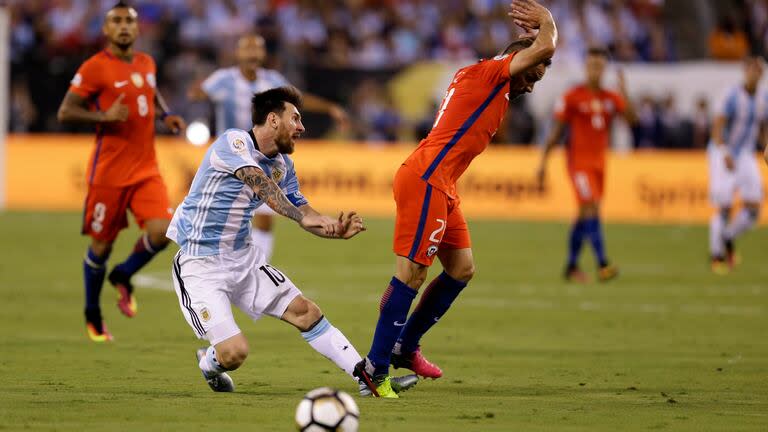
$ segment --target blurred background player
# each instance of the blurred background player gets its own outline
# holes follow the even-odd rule
[[[568,245],[568,257],[564,275],[567,280],[586,282],[588,278],[579,268],[578,261],[584,237],[591,242],[598,266],[598,280],[607,281],[617,276],[619,270],[607,260],[599,214],[599,209],[604,189],[606,154],[610,146],[611,123],[616,114],[623,114],[627,122],[634,123],[636,118],[635,112],[627,93],[623,72],[619,69],[618,76],[619,94],[603,88],[602,81],[608,55],[603,48],[591,48],[586,59],[586,83],[575,86],[565,93],[556,105],[554,126],[546,141],[537,175],[539,183],[542,187],[545,180],[548,156],[558,142],[566,127],[570,127],[567,145],[567,169],[579,206],[578,216],[571,230]]]
[[[264,252],[251,242],[250,220],[256,208],[265,204],[281,215],[293,220],[306,230],[320,237],[348,239],[365,230],[362,218],[354,212],[341,213],[337,219],[321,215],[311,207],[301,193],[292,161],[288,155],[293,153],[296,139],[305,131],[299,111],[301,96],[293,87],[279,87],[252,96],[252,127],[247,130],[229,129],[212,144],[197,172],[188,195],[176,211],[167,235],[181,247],[173,262],[173,279],[182,312],[197,336],[209,340],[210,346],[197,351],[199,367],[212,390],[219,392],[233,392],[234,384],[226,372],[239,368],[248,356],[247,341],[235,322],[231,309],[233,303],[255,321],[265,314],[281,319],[300,330],[303,338],[317,351],[351,376],[354,367],[361,357],[344,335],[326,319],[317,305],[302,295],[301,291],[281,272],[268,264]],[[410,385],[416,384],[417,378],[413,376]]]
[[[138,33],[137,11],[120,1],[107,12],[102,31],[108,42],[107,47],[84,62],[72,80],[58,113],[59,121],[90,123],[96,125],[96,145],[89,162],[87,174],[88,191],[85,204],[82,232],[93,238],[84,259],[85,298],[85,312],[87,332],[92,341],[101,342],[113,339],[103,322],[100,306],[100,294],[112,245],[120,230],[128,226],[127,211],[131,211],[139,225],[145,232],[136,243],[132,254],[123,262],[113,268],[108,278],[119,292],[118,307],[125,316],[132,317],[137,311],[130,278],[168,244],[165,234],[172,212],[165,185],[160,175],[155,155],[154,143],[156,115],[174,132],[180,132],[185,126],[183,119],[170,113],[156,89],[156,66],[151,56],[132,49]],[[156,100],[160,109],[156,110]]]
[[[755,224],[759,216],[760,204],[763,198],[762,181],[755,156],[756,146],[760,139],[765,137],[768,115],[768,91],[758,88],[764,69],[764,60],[758,57],[748,57],[743,61],[744,79],[743,83],[728,88],[715,108],[715,116],[712,131],[712,141],[708,149],[710,188],[710,196],[717,209],[710,222],[710,242],[711,264],[713,271],[719,274],[726,273],[736,265],[734,245],[735,239]],[[731,220],[730,215],[736,192],[738,192],[742,201],[742,208]]]
[[[237,43],[236,56],[237,66],[218,69],[200,83],[195,84],[188,92],[189,98],[195,101],[208,100],[214,104],[216,134],[220,135],[226,130],[232,128],[247,130],[251,127],[251,95],[274,88],[289,85],[287,80],[278,70],[263,68],[267,53],[264,39],[260,35],[249,34],[240,37]],[[273,226],[273,211],[267,206],[261,206],[256,211],[253,220],[253,242],[266,253],[267,259],[271,258],[274,243]],[[303,99],[307,111],[327,114],[336,121],[341,129],[346,128],[349,120],[346,111],[338,105],[320,97],[310,94],[304,94]]]
[[[527,31],[539,30],[535,38],[525,38],[511,44],[498,56],[458,70],[446,93],[429,134],[403,164],[395,175],[393,189],[397,208],[394,238],[394,251],[397,256],[395,273],[381,299],[379,316],[370,352],[354,369],[358,377],[373,376],[369,385],[383,397],[395,397],[389,375],[390,360],[395,368],[405,367],[424,377],[437,378],[442,376],[441,369],[424,358],[419,347],[419,340],[446,312],[473,276],[474,264],[468,227],[459,205],[456,182],[475,157],[486,149],[506,113],[510,99],[529,92],[544,75],[557,44],[557,29],[549,11],[532,0],[520,0],[512,3],[510,15],[515,23]],[[436,256],[445,270],[429,284],[412,314],[408,317],[410,307]]]

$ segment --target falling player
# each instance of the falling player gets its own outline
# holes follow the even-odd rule
[[[203,81],[194,85],[188,93],[191,100],[209,100],[214,104],[217,135],[230,128],[236,128],[246,130],[251,127],[250,110],[251,97],[253,94],[289,84],[286,78],[276,70],[263,67],[266,57],[265,39],[253,33],[238,38],[236,53],[237,66],[218,69]],[[267,206],[262,206],[256,210],[254,218],[253,242],[264,251],[268,261],[271,257],[274,243],[273,226],[273,211]],[[333,118],[342,129],[348,125],[348,116],[344,109],[337,105],[316,95],[304,94],[303,98],[306,111],[326,114]]]
[[[635,122],[635,112],[627,94],[623,71],[618,72],[619,93],[605,89],[602,84],[603,73],[607,62],[607,52],[599,48],[593,48],[588,51],[586,62],[586,82],[569,90],[556,105],[554,125],[545,145],[537,175],[541,185],[545,179],[548,156],[559,140],[567,125],[571,129],[567,145],[567,169],[579,206],[578,216],[571,229],[568,245],[568,257],[564,275],[567,280],[585,282],[589,279],[577,264],[584,238],[588,239],[592,245],[598,266],[598,279],[603,282],[618,276],[618,269],[607,260],[599,215],[600,205],[604,189],[606,154],[609,147],[611,124],[615,114],[622,114],[629,123]]]
[[[757,222],[763,196],[762,181],[754,153],[758,142],[761,138],[761,128],[768,128],[768,92],[758,87],[764,68],[764,61],[758,57],[748,57],[743,61],[744,79],[743,83],[729,87],[717,105],[708,152],[711,200],[717,209],[710,222],[710,249],[712,270],[720,275],[726,273],[736,265],[734,240]],[[732,205],[737,191],[740,195],[743,205],[742,209],[729,222]]]
[[[103,322],[100,306],[100,294],[112,245],[120,231],[128,225],[127,214],[129,208],[144,233],[137,242],[131,255],[111,271],[108,278],[119,292],[118,306],[124,315],[131,317],[137,312],[130,278],[168,244],[165,234],[171,214],[166,188],[160,176],[154,150],[155,122],[157,116],[170,129],[177,133],[186,127],[182,118],[169,112],[156,88],[156,68],[153,58],[132,48],[138,33],[137,11],[121,1],[107,12],[103,32],[109,42],[106,48],[83,63],[75,76],[58,112],[58,119],[63,122],[77,122],[95,124],[97,132],[95,148],[90,158],[87,175],[88,190],[85,205],[82,233],[90,236],[92,240],[84,258],[85,295],[86,299],[85,314],[88,336],[97,343],[113,339]]]
[[[293,220],[306,230],[320,237],[348,239],[365,230],[362,218],[353,212],[343,213],[336,219],[321,215],[311,207],[300,191],[293,163],[288,155],[294,152],[295,141],[304,131],[299,111],[300,95],[293,87],[280,87],[252,96],[253,127],[249,130],[227,129],[209,148],[186,197],[175,213],[166,235],[181,247],[174,259],[172,275],[182,313],[197,336],[208,340],[211,346],[197,350],[198,363],[205,379],[213,390],[219,392],[234,391],[234,383],[226,372],[239,368],[248,356],[248,343],[234,320],[231,309],[233,303],[255,321],[265,314],[280,319],[296,327],[311,346],[350,375],[361,357],[344,335],[325,318],[317,305],[305,297],[282,272],[268,264],[264,252],[252,243],[250,221],[256,208],[265,203],[278,214]],[[402,390],[414,385],[418,379],[412,375],[399,382]]]
[[[533,0],[520,0],[513,3],[509,14],[516,24],[527,30],[539,29],[535,39],[530,37],[513,42],[498,56],[458,70],[446,93],[429,135],[407,159],[395,175],[393,188],[397,208],[394,241],[396,260],[395,273],[381,299],[379,316],[370,352],[355,368],[355,373],[381,397],[396,397],[391,388],[388,366],[405,367],[424,377],[439,378],[443,371],[423,357],[419,345],[420,339],[444,314],[473,276],[474,264],[468,227],[461,210],[455,183],[474,158],[485,150],[500,124],[508,106],[509,99],[531,91],[544,74],[556,47],[557,31],[550,12]],[[412,315],[408,316],[410,307],[427,275],[428,269],[437,256],[445,270],[428,285]]]

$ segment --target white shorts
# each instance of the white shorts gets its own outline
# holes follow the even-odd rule
[[[255,321],[265,314],[278,318],[282,317],[291,301],[301,294],[300,290],[280,271],[266,263],[263,253],[257,248],[251,245],[241,250],[229,253],[211,256],[191,256],[179,251],[174,258],[172,277],[182,313],[199,339],[207,339],[213,346],[241,332],[232,315],[231,305],[235,305]]]
[[[752,152],[746,151],[741,152],[734,160],[734,171],[728,171],[725,165],[723,150],[717,148],[710,144],[708,151],[710,197],[714,205],[721,207],[729,207],[733,204],[737,191],[742,201],[755,202],[761,202],[763,198],[762,182],[756,158]]]

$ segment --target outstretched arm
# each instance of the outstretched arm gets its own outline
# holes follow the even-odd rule
[[[105,111],[91,111],[88,107],[88,101],[79,95],[69,90],[65,96],[61,104],[57,113],[57,118],[61,122],[99,123],[123,121],[127,119],[129,112],[128,107],[121,102],[126,94],[120,94],[110,107]]]
[[[314,233],[313,229],[326,235],[333,235],[336,231],[336,229],[334,221],[329,222],[321,216],[310,214],[305,214],[292,204],[285,195],[277,184],[260,169],[253,166],[247,166],[236,170],[235,176],[249,186],[259,198],[277,213],[298,222],[304,228]]]
[[[550,11],[533,0],[515,0],[511,5],[511,10],[508,14],[518,26],[529,32],[538,29],[538,33],[535,40],[531,46],[519,51],[510,62],[509,67],[510,76],[513,76],[545,61],[554,55],[558,38],[558,34],[556,26]]]
[[[306,93],[303,95],[304,103],[304,108],[308,111],[326,114],[334,120],[339,127],[343,129],[349,126],[349,117],[346,111],[340,106],[326,99],[310,93]]]

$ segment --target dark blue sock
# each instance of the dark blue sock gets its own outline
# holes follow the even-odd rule
[[[83,262],[85,289],[85,306],[86,310],[98,310],[100,307],[100,294],[103,284],[106,269],[105,265],[109,256],[108,252],[104,257],[99,257],[94,254],[89,246]]]
[[[138,240],[135,245],[132,253],[126,260],[115,267],[114,270],[129,278],[138,271],[145,265],[158,253],[164,249],[167,245],[159,246],[153,246],[150,242],[147,234],[143,234]]]
[[[423,335],[444,315],[463,289],[467,283],[454,279],[443,271],[427,287],[421,297],[420,301],[404,326],[398,340],[400,351],[404,353],[410,353],[416,350]]]
[[[601,267],[607,265],[607,260],[604,246],[602,230],[599,218],[595,217],[584,220],[584,222],[588,237],[592,245],[598,263]]]
[[[367,357],[375,366],[375,375],[388,374],[389,370],[391,352],[406,321],[410,307],[417,292],[398,279],[393,277],[381,300],[380,307],[380,313],[370,351]]]
[[[585,233],[584,226],[584,222],[582,219],[578,219],[573,225],[570,233],[568,247],[569,247],[568,260],[568,268],[576,267],[582,246]]]

